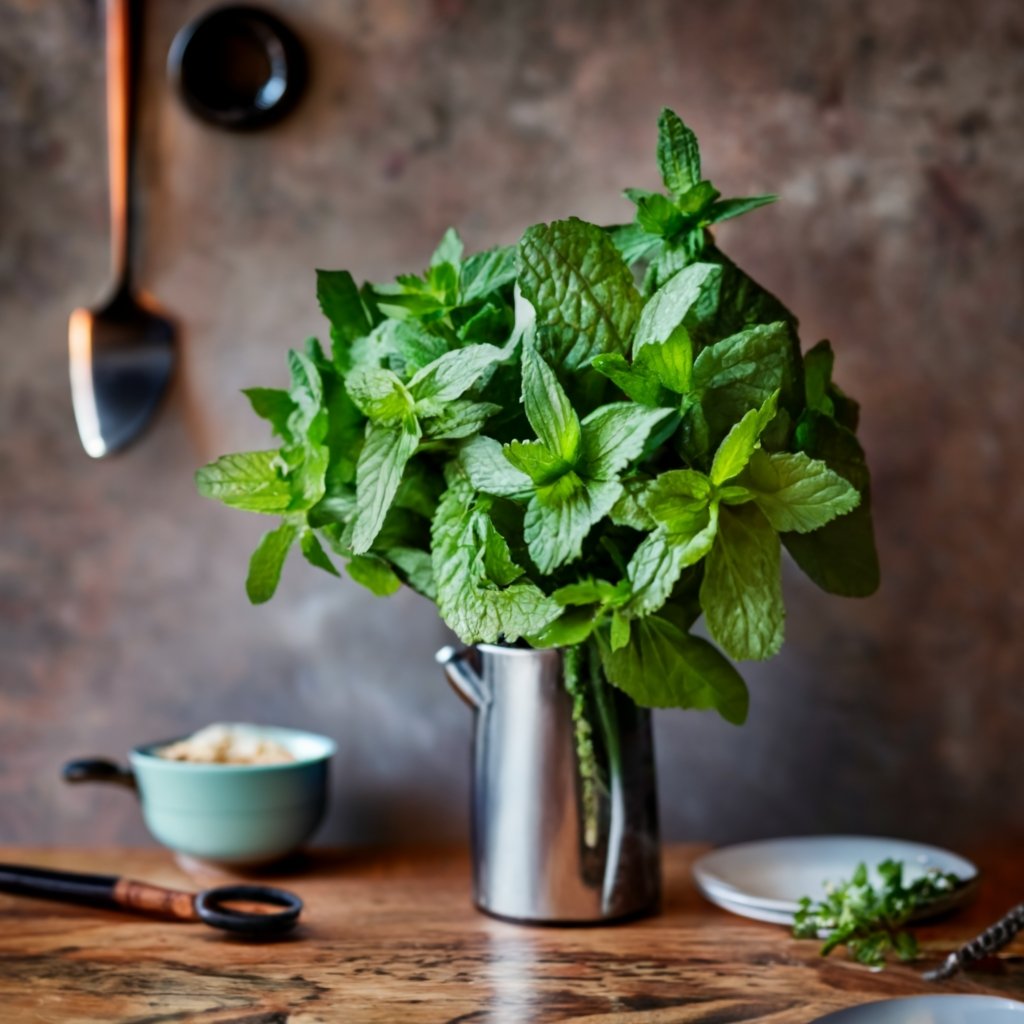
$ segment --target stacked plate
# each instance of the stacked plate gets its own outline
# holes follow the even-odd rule
[[[802,897],[821,898],[828,884],[849,880],[861,862],[867,865],[870,875],[879,863],[890,858],[904,863],[904,881],[909,882],[934,869],[955,874],[967,884],[927,906],[927,916],[943,912],[971,898],[978,873],[976,866],[954,853],[930,846],[889,838],[848,836],[815,836],[777,839],[746,843],[717,849],[700,858],[692,867],[696,884],[705,897],[722,908],[748,918],[790,926]],[[875,874],[872,880],[876,885],[880,880]]]
[[[1020,1024],[1024,1019],[1024,1003],[1004,998],[969,995],[931,995],[894,999],[864,1004],[839,1011],[817,1019],[813,1024]]]

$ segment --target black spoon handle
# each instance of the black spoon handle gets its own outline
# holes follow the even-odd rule
[[[134,0],[106,0],[105,19],[108,178],[111,238],[111,259],[116,290],[127,290],[130,282],[134,228],[133,195],[134,163],[134,134],[139,64],[141,5]]]

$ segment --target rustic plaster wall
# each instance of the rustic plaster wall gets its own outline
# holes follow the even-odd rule
[[[808,830],[871,830],[966,844],[994,833],[1024,837],[1024,643],[1021,639],[1024,435],[1021,419],[1024,240],[1024,7],[1016,0],[771,0],[463,2],[459,0],[273,0],[312,50],[312,89],[295,116],[275,130],[242,138],[194,122],[169,92],[161,67],[173,32],[206,2],[150,3],[142,126],[143,282],[182,323],[182,372],[155,429],[123,457],[95,464],[80,451],[70,409],[65,357],[67,311],[97,298],[106,277],[101,28],[91,1],[0,0],[0,841],[105,843],[145,838],[131,799],[118,791],[64,791],[55,779],[66,755],[110,751],[231,716],[319,728],[337,736],[336,794],[324,839],[450,839],[464,832],[468,721],[430,659],[447,635],[428,604],[407,593],[386,602],[294,563],[272,605],[252,610],[243,595],[244,561],[264,524],[199,500],[191,485],[193,468],[221,451],[261,445],[266,438],[237,389],[284,379],[284,347],[323,330],[313,298],[313,266],[341,266],[372,280],[422,266],[444,226],[455,223],[472,247],[513,241],[528,222],[572,213],[609,223],[625,216],[621,186],[654,186],[654,122],[662,104],[678,108],[703,139],[707,169],[729,193],[777,191],[783,201],[721,230],[726,249],[801,314],[805,344],[832,337],[842,384],[863,400],[864,436],[875,472],[877,523],[885,580],[878,597],[860,603],[822,596],[794,571],[787,574],[788,644],[778,660],[751,668],[751,723],[739,731],[703,714],[664,713],[657,723],[666,834],[720,840]]]

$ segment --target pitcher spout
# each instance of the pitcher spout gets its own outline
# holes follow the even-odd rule
[[[435,655],[435,659],[442,667],[449,683],[458,696],[472,708],[479,709],[487,703],[487,695],[483,681],[468,660],[470,649],[457,650],[449,645],[439,650]]]

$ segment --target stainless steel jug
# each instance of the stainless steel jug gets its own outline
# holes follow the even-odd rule
[[[654,762],[650,714],[598,677],[571,695],[565,684],[563,652],[482,644],[464,650],[442,649],[436,656],[453,688],[475,709],[472,791],[472,840],[475,904],[486,913],[517,921],[552,924],[597,923],[653,912],[660,898],[660,859]]]

